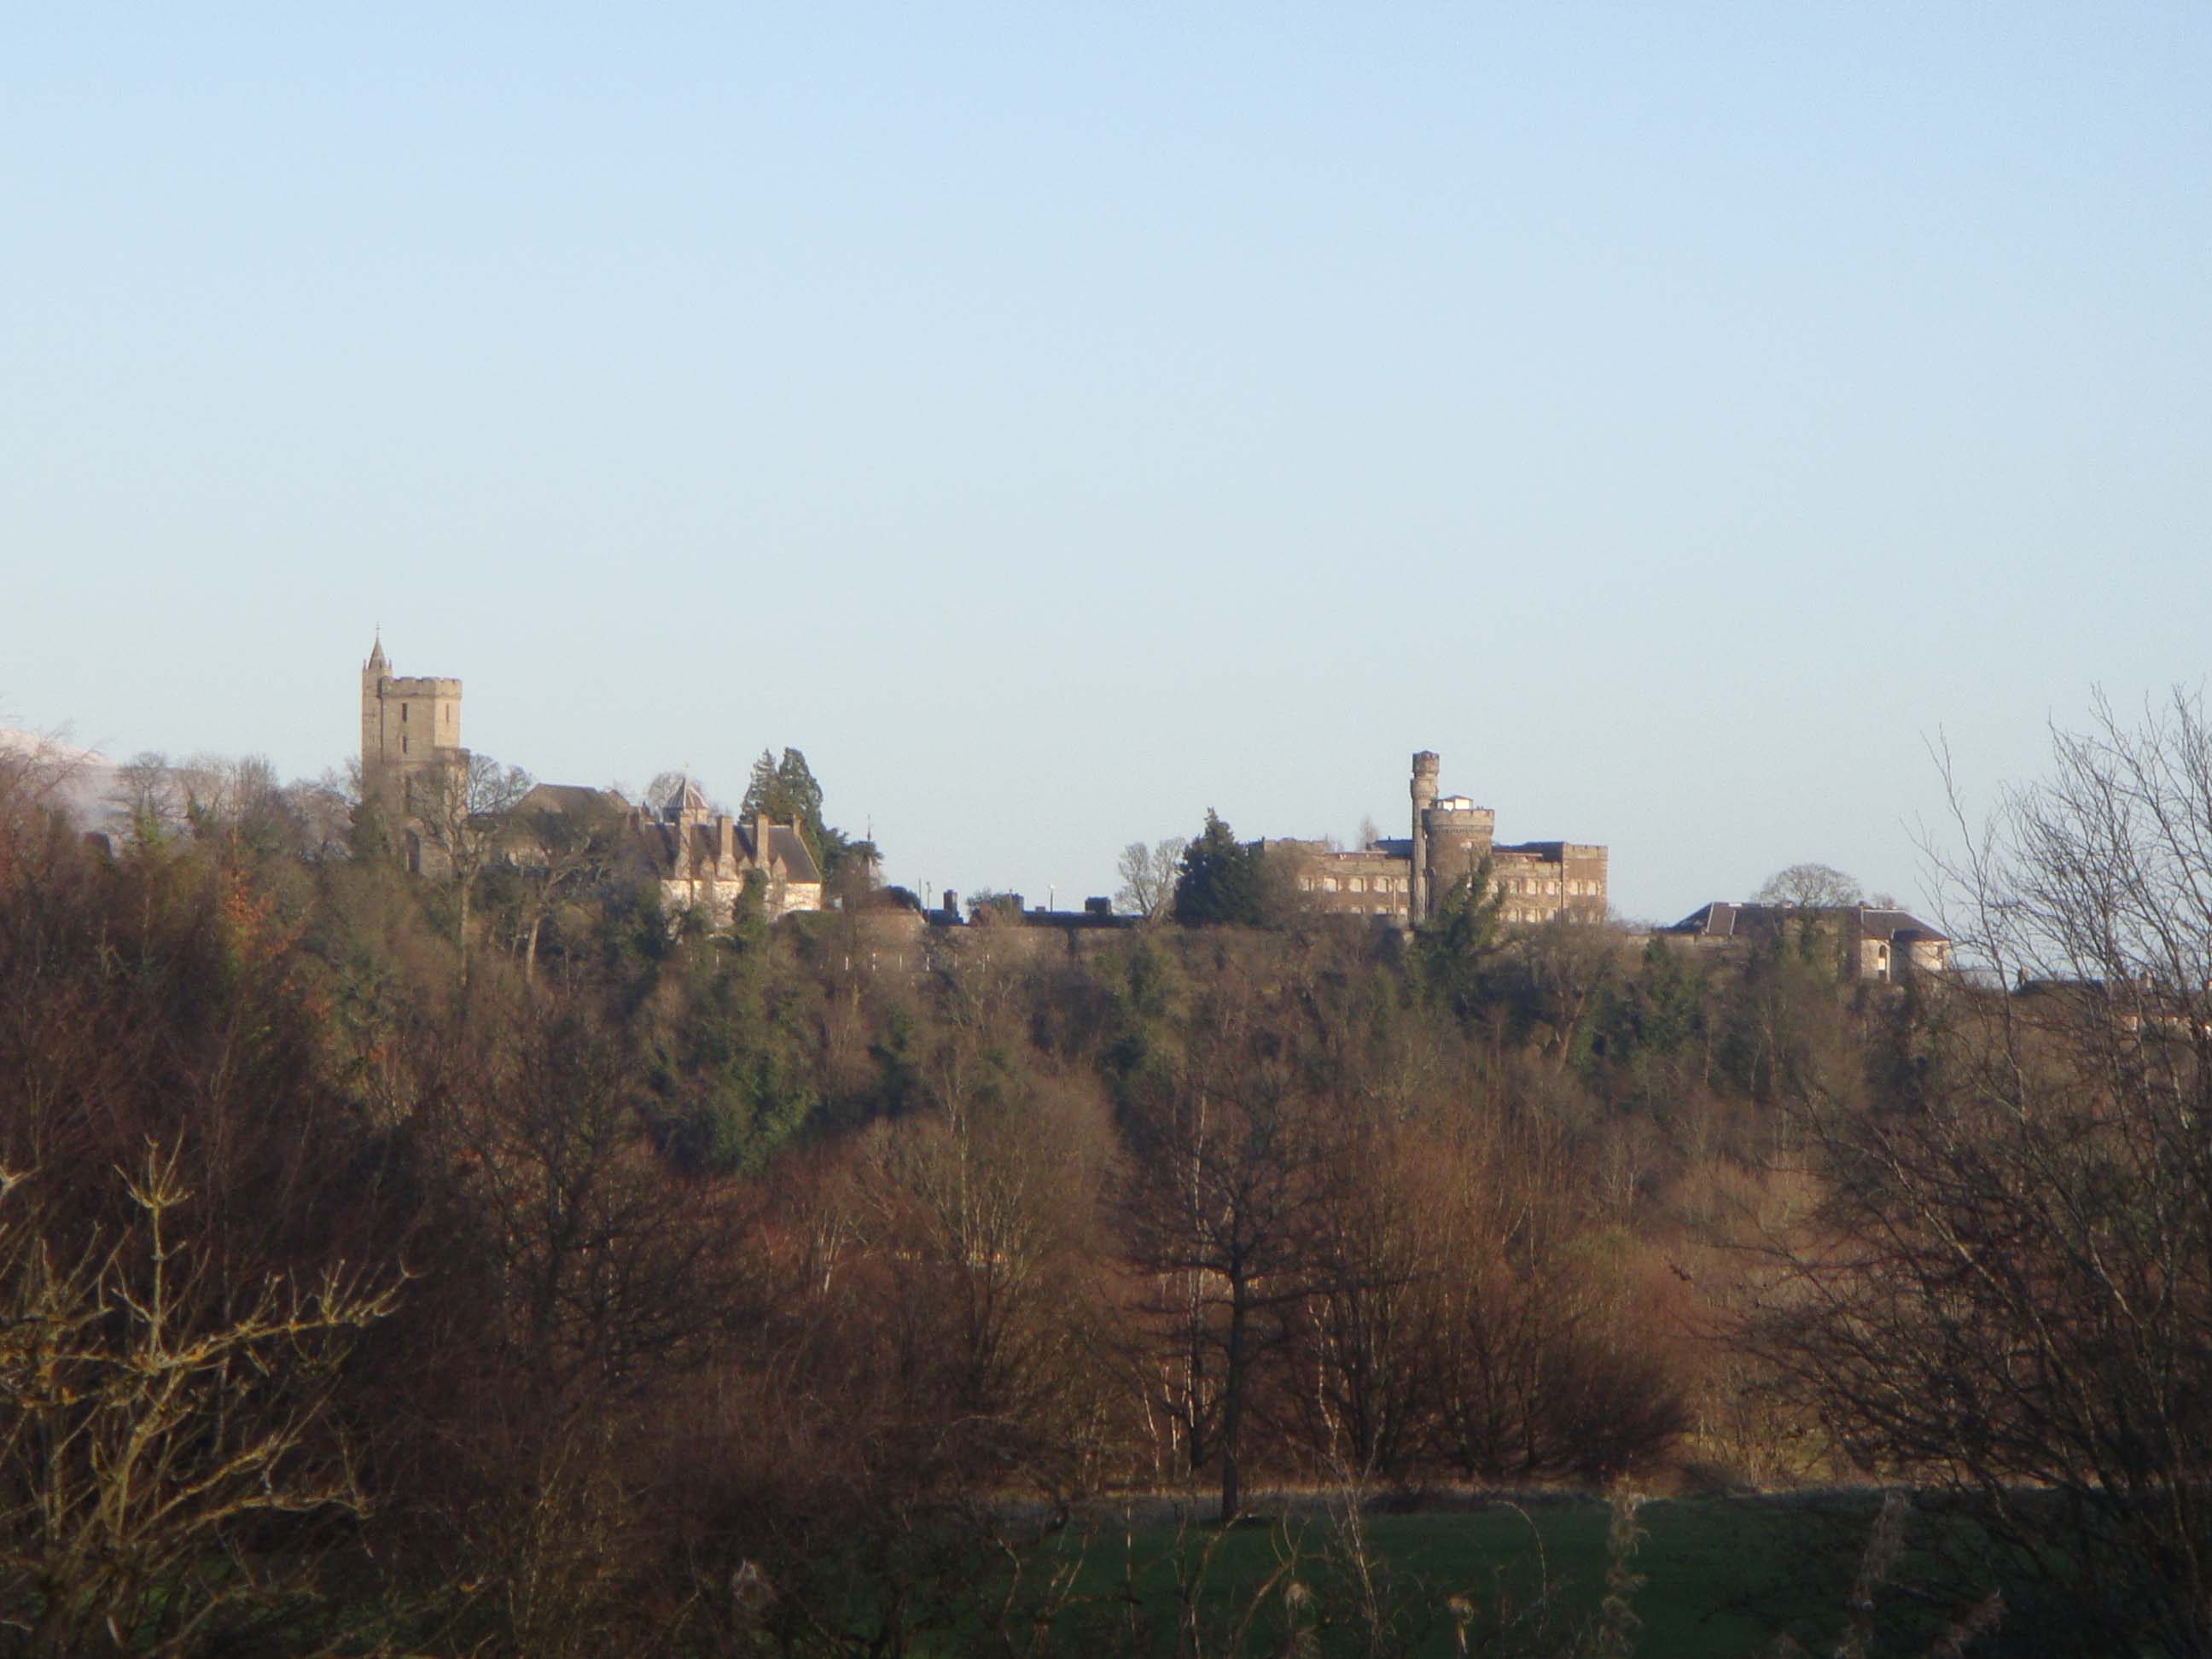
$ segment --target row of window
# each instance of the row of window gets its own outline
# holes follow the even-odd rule
[[[1562,884],[1558,878],[1542,879],[1533,877],[1508,877],[1500,881],[1499,887],[1503,892],[1558,896],[1562,892]],[[1599,896],[1601,884],[1594,880],[1571,878],[1565,883],[1565,891],[1569,896]]]
[[[1344,878],[1340,885],[1340,878],[1333,876],[1301,878],[1301,887],[1305,890],[1390,893],[1407,891],[1407,878],[1386,876]]]
[[[1299,884],[1304,890],[1329,893],[1403,893],[1408,890],[1407,878],[1387,876],[1338,878],[1334,876],[1303,877]],[[1559,897],[1562,893],[1562,881],[1529,877],[1507,877],[1499,880],[1498,890],[1504,894]],[[1567,896],[1598,896],[1601,892],[1601,883],[1571,878],[1563,885]]]

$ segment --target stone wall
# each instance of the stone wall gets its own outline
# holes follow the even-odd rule
[[[1308,905],[1324,913],[1363,915],[1406,923],[1420,909],[1430,918],[1458,884],[1489,858],[1504,922],[1535,926],[1562,915],[1579,922],[1601,923],[1607,915],[1607,848],[1595,844],[1554,842],[1500,845],[1495,841],[1496,812],[1464,796],[1438,794],[1439,757],[1426,750],[1413,756],[1411,791],[1412,836],[1407,840],[1382,839],[1363,848],[1343,852],[1316,842],[1278,842],[1300,854],[1299,890]]]

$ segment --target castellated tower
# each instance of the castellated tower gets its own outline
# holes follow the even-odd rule
[[[1496,816],[1492,809],[1479,806],[1465,796],[1438,797],[1436,787],[1435,755],[1423,756],[1430,763],[1424,801],[1421,775],[1417,769],[1415,783],[1418,823],[1413,860],[1426,904],[1418,913],[1425,919],[1433,917],[1439,904],[1461,878],[1471,875],[1493,848]]]
[[[1440,794],[1438,754],[1421,750],[1411,757],[1411,839],[1376,838],[1348,851],[1325,841],[1286,840],[1273,843],[1294,855],[1302,902],[1318,913],[1416,928],[1432,921],[1454,888],[1488,863],[1487,891],[1506,926],[1542,926],[1559,920],[1579,924],[1603,924],[1607,915],[1607,849],[1602,846],[1554,841],[1500,845],[1495,840],[1496,812],[1465,796]]]
[[[1504,846],[1495,842],[1496,812],[1464,796],[1439,793],[1440,757],[1423,750],[1411,757],[1411,839],[1376,838],[1349,851],[1326,841],[1285,840],[1272,843],[1294,856],[1301,901],[1319,914],[1416,928],[1432,921],[1453,888],[1489,863],[1486,880],[1500,921],[1509,926],[1541,926],[1559,920],[1579,924],[1601,924],[1607,919],[1607,850],[1601,845],[1539,841]]]
[[[409,816],[410,786],[433,768],[465,763],[467,752],[460,747],[459,712],[463,685],[457,678],[394,677],[382,649],[380,633],[362,672],[362,785],[364,797],[375,799],[398,820]]]

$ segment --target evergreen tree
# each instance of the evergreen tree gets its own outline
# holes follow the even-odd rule
[[[1203,833],[1185,848],[1175,890],[1174,915],[1182,925],[1261,925],[1264,908],[1261,848],[1239,842],[1230,827],[1208,808]]]
[[[1486,999],[1490,963],[1498,946],[1504,894],[1492,878],[1492,860],[1486,853],[1471,872],[1457,879],[1438,903],[1434,921],[1418,935],[1413,951],[1414,975],[1428,996],[1464,1022]]]
[[[856,863],[863,870],[876,860],[878,852],[872,842],[855,839],[823,821],[823,791],[801,750],[787,746],[779,763],[766,749],[754,763],[740,814],[749,821],[763,811],[771,821],[781,823],[795,823],[826,882]]]

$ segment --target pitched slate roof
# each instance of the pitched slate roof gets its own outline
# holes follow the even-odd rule
[[[779,859],[784,863],[787,880],[795,883],[820,883],[822,876],[803,838],[795,827],[788,825],[771,825],[769,830],[769,860]]]
[[[672,821],[689,816],[704,816],[710,811],[705,796],[694,780],[686,775],[682,778],[680,788],[670,796],[661,808],[663,817]]]
[[[1715,939],[1746,938],[1772,932],[1799,917],[1853,923],[1861,938],[1886,939],[1894,943],[1917,941],[1949,943],[1948,936],[1901,908],[1869,906],[1806,907],[1713,902],[1660,932]]]

